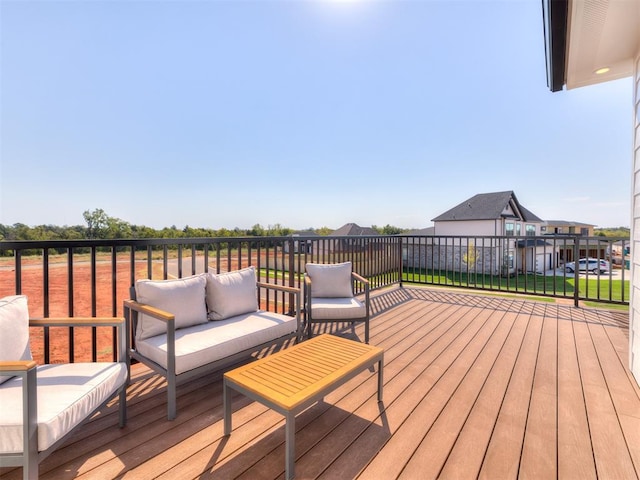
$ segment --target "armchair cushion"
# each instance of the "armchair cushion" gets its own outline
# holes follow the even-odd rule
[[[179,279],[165,280],[138,280],[136,284],[136,295],[139,302],[170,312],[175,315],[175,328],[178,329],[207,322],[205,298],[206,279],[204,275],[196,275]],[[145,315],[141,313],[136,330],[136,338],[143,339],[162,334],[166,332],[166,326],[164,322]]]
[[[352,278],[351,279],[352,269],[352,262],[344,262],[336,264],[324,264],[306,263],[306,270],[312,282],[312,288],[311,292],[313,297],[338,298],[353,297]]]
[[[127,378],[127,367],[125,362],[113,363],[88,363],[52,364],[37,367],[37,398],[38,450],[42,451],[49,448],[68,433],[123,385]],[[0,386],[1,405],[0,414],[0,453],[15,453],[23,451],[22,379],[17,376]]]
[[[208,273],[206,287],[206,301],[208,308],[208,318],[211,320],[223,320],[238,315],[254,312],[258,311],[257,290],[257,280],[255,267],[251,266],[243,269],[221,274]]]
[[[311,307],[313,320],[329,320],[338,318],[347,321],[353,319],[359,319],[366,316],[366,308],[365,304],[354,297],[350,298],[320,298],[314,297]]]
[[[29,317],[27,297],[23,295],[14,295],[0,299],[0,361],[32,360],[29,339]],[[0,385],[12,378],[12,376],[0,376]]]

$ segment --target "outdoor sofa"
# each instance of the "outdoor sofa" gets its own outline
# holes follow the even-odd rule
[[[167,379],[167,415],[169,420],[175,419],[177,412],[176,388],[178,382],[223,368],[247,357],[265,347],[301,336],[302,332],[300,314],[300,290],[294,287],[258,282],[254,266],[217,275],[209,272],[178,279],[162,280],[138,280],[132,290],[132,299],[124,301],[124,313],[132,328],[131,342],[129,352],[131,358],[143,363]],[[283,292],[294,296],[295,311],[292,315],[260,310],[260,292],[265,289]]]

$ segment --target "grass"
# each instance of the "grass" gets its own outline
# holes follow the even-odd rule
[[[583,300],[593,300],[615,302],[629,301],[630,284],[629,280],[610,280],[606,277],[594,278],[525,274],[521,274],[509,277],[476,273],[452,272],[422,270],[420,271],[403,271],[403,281],[421,284],[448,286],[455,286],[482,289],[496,290],[507,292],[529,293],[558,296],[573,298],[576,286],[576,278],[578,282],[578,297]]]

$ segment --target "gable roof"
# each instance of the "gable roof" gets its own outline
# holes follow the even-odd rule
[[[348,223],[336,230],[331,233],[332,236],[361,236],[378,235],[377,231],[369,227],[361,227],[354,223]]]
[[[572,221],[558,220],[546,220],[545,223],[546,225],[559,226],[573,226],[584,227],[595,226],[594,224],[590,224]]]
[[[506,191],[490,193],[478,194],[472,197],[440,215],[432,220],[433,222],[444,221],[494,220],[496,219],[509,218],[503,213],[509,205],[516,214],[508,217],[530,222],[542,222],[542,220],[519,203],[513,191]]]

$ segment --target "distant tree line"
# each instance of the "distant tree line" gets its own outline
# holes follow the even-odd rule
[[[187,227],[180,229],[174,226],[157,229],[145,226],[133,225],[126,221],[110,216],[102,209],[95,209],[83,212],[83,217],[86,225],[66,226],[46,225],[30,226],[20,223],[9,225],[0,224],[0,240],[15,241],[25,240],[36,241],[63,240],[96,239],[138,239],[161,238],[173,239],[186,238],[219,238],[253,236],[257,237],[282,236],[288,236],[295,232],[293,229],[277,224],[266,227],[258,224],[249,229],[235,228],[231,230],[226,228],[214,229]],[[371,227],[382,235],[391,235],[405,232],[404,230],[390,225],[382,227]],[[330,234],[333,230],[327,227],[311,228],[298,233],[302,234],[306,232],[325,236]]]
[[[630,229],[627,227],[619,227],[615,228],[611,227],[612,228],[594,228],[594,235],[598,236],[611,237],[619,237],[630,238]]]

